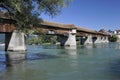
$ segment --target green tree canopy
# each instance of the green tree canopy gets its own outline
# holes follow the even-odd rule
[[[42,12],[43,13],[50,15],[52,17],[60,13],[60,12],[62,8],[67,6],[71,0],[0,0],[0,10],[6,9],[9,13],[10,15],[9,17],[17,21],[16,25],[18,29],[23,29],[21,30],[30,29],[34,26],[39,25],[37,24],[41,22],[39,21],[43,21],[41,20],[43,19],[39,18]]]
[[[118,38],[116,35],[113,35],[109,37],[109,41],[112,42],[116,42]]]

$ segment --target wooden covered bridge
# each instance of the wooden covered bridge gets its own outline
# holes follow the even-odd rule
[[[52,22],[47,21],[43,21],[39,26],[35,26],[35,28],[34,26],[35,32],[39,33],[43,33],[51,35],[59,35],[57,36],[61,37],[61,45],[74,46],[76,46],[76,37],[80,37],[81,43],[82,44],[87,44],[100,43],[104,43],[108,42],[108,37],[109,35],[105,33],[98,32],[93,30],[86,29],[79,27],[77,27],[73,24],[64,24]],[[5,35],[5,50],[7,51],[11,50],[13,51],[22,50],[26,50],[24,35],[24,33],[19,31],[16,31],[16,28],[14,24],[15,22],[16,21],[4,18],[0,18],[0,33],[4,33]]]

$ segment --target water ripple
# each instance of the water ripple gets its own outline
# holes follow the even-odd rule
[[[45,59],[52,59],[57,58],[59,57],[55,55],[51,55],[42,53],[37,53],[33,54],[28,54],[27,56],[27,60],[32,60]]]

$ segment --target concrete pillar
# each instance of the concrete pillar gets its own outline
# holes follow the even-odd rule
[[[105,43],[105,37],[101,37],[101,43]]]
[[[89,44],[93,44],[92,36],[91,35],[86,37],[81,37],[80,44],[81,42],[81,45]]]
[[[105,43],[109,43],[108,36],[106,36],[104,41]]]
[[[95,45],[97,43],[101,43],[102,38],[100,37],[102,36],[98,36],[96,40],[95,42],[94,40]]]
[[[120,34],[116,34],[117,38],[118,38],[117,41],[118,42],[120,42]]]
[[[70,30],[68,35],[61,38],[61,46],[76,46],[76,29],[72,29]]]
[[[104,43],[108,42],[108,38],[105,36],[103,37],[102,38],[102,43]]]
[[[7,44],[8,46],[6,50],[9,51],[25,51],[26,50],[25,39],[24,33],[20,31],[16,31],[16,30],[12,33],[11,38],[9,42],[9,44]]]

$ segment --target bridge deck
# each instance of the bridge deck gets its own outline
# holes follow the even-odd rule
[[[108,34],[103,33],[95,31],[96,30],[91,30],[79,27],[77,27],[73,24],[64,24],[52,22],[47,21],[43,21],[42,23],[41,21],[41,25],[33,28],[36,28],[37,32],[47,33],[47,31],[52,30],[50,31],[54,31],[55,34],[63,34],[70,33],[68,32],[72,29],[77,29],[77,36],[87,36],[89,34],[96,35],[100,35],[107,36]],[[15,31],[15,25],[12,25],[16,22],[14,20],[6,19],[4,19],[0,18],[0,33],[13,32],[14,29]]]

